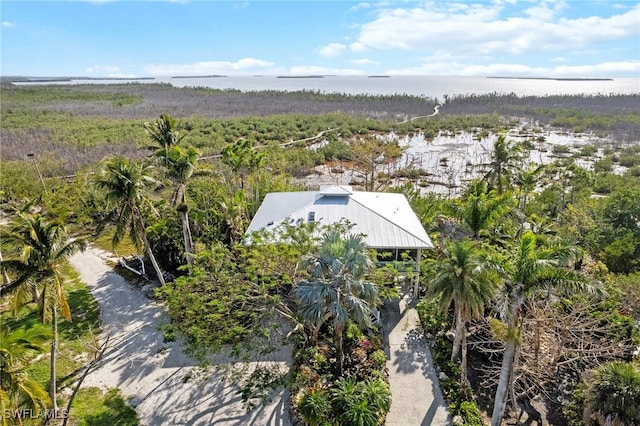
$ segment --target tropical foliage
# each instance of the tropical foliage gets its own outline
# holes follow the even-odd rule
[[[53,87],[3,86],[2,123],[3,154],[0,193],[6,204],[39,196],[40,216],[8,214],[19,219],[39,217],[41,229],[59,221],[80,235],[94,228],[112,232],[114,245],[128,237],[148,257],[161,283],[166,268],[179,278],[158,290],[173,320],[164,332],[185,337],[199,356],[231,346],[237,353],[265,355],[284,343],[292,345],[297,356],[289,382],[295,410],[307,424],[380,424],[388,408],[384,350],[369,317],[381,293],[377,283],[389,277],[369,269],[368,253],[356,237],[300,227],[286,227],[277,235],[253,235],[247,246],[245,229],[267,192],[306,189],[319,166],[328,166],[336,178],[347,166],[361,174],[351,184],[404,192],[438,245],[423,265],[420,315],[433,340],[434,360],[450,378],[441,383],[452,413],[473,424],[493,409],[494,425],[514,417],[535,398],[540,398],[553,410],[579,401],[577,383],[582,375],[608,361],[631,360],[637,340],[638,274],[640,268],[639,151],[633,146],[553,146],[554,162],[543,167],[525,161],[521,155],[545,138],[547,124],[611,135],[618,142],[638,139],[637,96],[554,96],[538,98],[491,94],[448,98],[438,116],[412,121],[405,117],[422,115],[426,104],[435,105],[437,101],[402,95],[383,97],[312,93],[247,93],[202,89],[180,89],[165,85],[113,85],[95,90],[95,86]],[[481,179],[458,189],[449,182],[446,196],[424,192],[430,173],[410,167],[394,170],[389,166],[403,151],[390,135],[433,137],[462,131],[471,133],[474,139],[496,138]],[[22,256],[21,246],[42,247],[3,240],[3,310],[10,292],[22,302],[38,299],[50,316],[65,313],[64,292],[55,291],[45,265]],[[619,384],[611,371],[586,378],[581,405],[593,421],[614,420],[613,402],[595,398],[602,383]],[[258,371],[253,377],[262,382],[245,388],[248,399],[251,390],[281,384],[283,378]],[[179,120],[148,107],[169,99]],[[25,162],[26,154],[34,152],[45,186],[31,184],[39,179],[32,162]],[[586,292],[594,278],[603,283],[608,295]],[[26,402],[30,399],[18,391],[4,399]],[[304,143],[317,140],[320,133],[327,141],[310,149]],[[579,166],[584,161],[595,163],[592,171]],[[571,416],[582,419],[583,410],[576,408]],[[528,117],[527,124],[510,117]],[[631,378],[627,371],[614,374]]]
[[[70,239],[63,225],[48,222],[39,215],[32,216],[25,214],[20,214],[17,221],[6,236],[8,243],[16,248],[21,255],[15,259],[9,259],[2,262],[2,268],[16,273],[17,279],[5,288],[13,293],[15,307],[32,300],[32,295],[39,294],[36,298],[42,321],[51,322],[51,335],[49,395],[52,410],[57,410],[57,381],[56,366],[58,346],[58,315],[71,322],[71,311],[63,289],[66,279],[62,271],[63,265],[70,256],[85,249],[85,242],[80,239]]]

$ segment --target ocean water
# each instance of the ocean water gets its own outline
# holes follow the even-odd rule
[[[63,82],[58,82],[54,84],[115,84],[132,82],[145,83],[169,83],[177,87],[203,87],[221,89],[236,89],[242,91],[263,91],[267,90],[286,91],[297,91],[306,90],[328,93],[383,95],[403,94],[442,99],[446,96],[452,97],[460,95],[497,93],[502,94],[514,94],[518,96],[579,95],[640,94],[640,78],[619,78],[608,80],[567,80],[499,78],[448,76],[401,76],[379,77],[355,76],[327,76],[306,78],[292,77],[281,78],[277,76],[227,76],[221,77],[175,78],[170,77],[141,80],[118,80],[100,79],[84,80],[80,79]],[[52,84],[50,83],[19,83],[23,84]]]

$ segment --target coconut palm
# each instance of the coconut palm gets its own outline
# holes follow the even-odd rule
[[[474,180],[469,186],[463,199],[460,203],[453,204],[451,208],[454,216],[465,226],[471,231],[473,239],[478,239],[482,233],[490,230],[506,215],[512,210],[514,203],[513,197],[509,194],[498,195],[494,190],[488,190],[487,185],[484,181]]]
[[[491,273],[498,268],[479,256],[475,242],[467,240],[448,245],[445,251],[446,259],[435,267],[435,274],[428,284],[427,297],[436,300],[441,310],[446,313],[452,303],[454,304],[455,318],[455,331],[453,348],[451,356],[452,363],[457,358],[462,347],[461,385],[466,385],[466,333],[466,323],[475,317],[482,315],[486,301],[491,299],[500,282],[496,274]]]
[[[145,205],[155,211],[147,197],[150,190],[158,185],[158,181],[150,175],[151,166],[146,166],[141,163],[131,161],[119,156],[113,156],[105,162],[102,172],[94,179],[94,184],[98,190],[104,191],[105,197],[111,209],[107,216],[105,221],[111,221],[115,222],[116,227],[112,241],[113,247],[117,246],[126,233],[138,250],[145,250],[152,264],[160,283],[164,285],[165,281],[148,240],[143,215],[143,209]]]
[[[333,319],[334,341],[337,357],[337,373],[342,376],[343,350],[343,332],[348,321],[352,320],[363,328],[371,326],[371,315],[379,300],[376,285],[361,279],[373,265],[362,236],[350,235],[345,238],[337,231],[331,231],[325,235],[317,252],[304,260],[304,265],[308,268],[310,279],[297,282],[294,293],[299,303],[299,312],[304,321],[310,325],[312,330],[312,342],[316,343],[319,329],[326,320]]]
[[[159,119],[152,122],[144,122],[144,128],[146,132],[155,144],[147,148],[152,149],[158,154],[163,154],[166,156],[168,152],[172,147],[177,145],[183,139],[185,135],[180,135],[178,128],[179,126],[174,118],[166,114],[161,114]]]
[[[194,255],[194,247],[190,228],[188,212],[188,206],[186,198],[186,186],[189,180],[194,174],[200,154],[197,149],[190,147],[186,149],[177,146],[173,146],[165,153],[160,154],[169,177],[174,182],[174,189],[171,202],[171,205],[178,210],[181,219],[184,242],[185,258],[190,266]]]
[[[47,351],[41,342],[50,337],[34,329],[23,329],[11,330],[4,325],[0,325],[0,410],[3,426],[9,424],[11,410],[16,410],[20,408],[28,408],[36,410],[48,408],[51,401],[47,393],[40,384],[30,378],[26,368],[34,355]]]
[[[519,329],[523,308],[528,297],[535,297],[536,293],[541,292],[547,294],[555,287],[572,288],[576,290],[588,288],[585,282],[563,266],[567,263],[574,251],[572,247],[565,245],[557,245],[546,247],[540,247],[539,242],[535,234],[527,230],[520,238],[519,243],[512,258],[508,263],[506,273],[507,278],[504,286],[499,293],[497,304],[505,330],[502,337],[506,340],[498,386],[496,391],[492,419],[492,426],[499,426],[504,414],[508,391],[511,390],[513,401],[513,371],[516,351],[519,344],[518,339]]]
[[[600,366],[596,369],[587,393],[585,412],[585,425],[594,419],[599,425],[628,426],[640,424],[640,368],[630,362],[614,361]]]
[[[14,281],[22,284],[11,288],[17,302],[25,302],[31,300],[31,287],[37,285],[41,288],[40,296],[38,302],[43,321],[50,321],[51,325],[52,337],[50,359],[50,372],[49,395],[53,409],[56,410],[56,362],[58,342],[58,312],[66,320],[71,321],[71,313],[63,289],[65,278],[62,272],[62,267],[68,258],[75,253],[85,249],[85,241],[78,239],[70,239],[67,234],[65,228],[60,224],[48,222],[40,215],[33,216],[19,213],[18,219],[6,237],[11,244],[20,248],[21,254],[20,258],[5,260],[2,266],[10,271],[16,271],[18,278]],[[30,290],[24,291],[25,287]]]
[[[498,194],[503,194],[505,187],[509,186],[520,159],[521,149],[519,145],[508,143],[505,135],[500,135],[494,144],[491,156],[491,162],[488,164],[483,164],[483,166],[488,166],[489,170],[482,179],[487,181],[492,189],[496,189]]]
[[[257,169],[263,165],[266,158],[264,154],[257,151],[255,147],[255,142],[248,139],[241,139],[223,148],[221,152],[221,158],[222,162],[230,167],[234,173],[240,175],[240,189],[244,189],[245,183],[245,176],[249,173]]]

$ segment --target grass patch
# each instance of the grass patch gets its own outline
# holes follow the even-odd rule
[[[118,389],[112,389],[105,393],[101,389],[94,387],[81,389],[78,393],[71,410],[70,423],[79,426],[133,426],[138,425],[138,419],[135,410],[127,405],[125,400]]]
[[[57,375],[60,387],[70,384],[75,375],[84,364],[80,360],[80,356],[88,351],[92,333],[97,334],[99,330],[99,308],[88,287],[80,281],[78,274],[72,267],[67,265],[63,273],[68,279],[64,286],[66,297],[71,309],[72,321],[67,321],[59,317],[58,325],[59,339],[59,355],[57,361]],[[7,325],[12,329],[21,328],[36,328],[46,332],[50,331],[51,327],[50,323],[42,323],[36,304],[30,303],[22,308],[16,317],[12,318],[7,316],[5,320]],[[49,378],[49,357],[47,356],[30,365],[29,374],[47,389]]]
[[[92,241],[96,247],[106,251],[112,252],[118,256],[129,256],[134,254],[138,254],[138,251],[128,236],[125,236],[118,245],[115,249],[112,245],[113,231],[107,231]]]

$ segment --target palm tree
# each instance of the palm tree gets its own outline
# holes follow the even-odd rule
[[[225,147],[221,152],[221,161],[231,167],[234,174],[240,174],[240,189],[244,189],[245,183],[245,175],[257,169],[263,165],[265,160],[265,154],[257,151],[255,147],[255,142],[248,139],[241,139]]]
[[[24,329],[10,330],[4,323],[0,328],[0,410],[3,426],[9,424],[11,410],[16,410],[22,407],[30,408],[35,410],[47,408],[51,402],[48,394],[38,383],[30,378],[26,369],[32,356],[46,351],[45,347],[40,344],[41,341],[48,338],[34,329]]]
[[[178,130],[178,124],[174,118],[166,114],[161,114],[159,119],[153,122],[145,122],[144,127],[146,132],[155,144],[147,148],[155,150],[156,154],[163,154],[166,156],[170,148],[177,145],[183,139],[185,135],[181,136]]]
[[[97,189],[104,191],[106,200],[112,209],[107,216],[106,220],[115,222],[116,227],[112,242],[115,248],[126,233],[138,250],[144,249],[149,257],[161,285],[165,284],[163,274],[156,260],[148,240],[142,210],[145,205],[153,208],[146,194],[159,183],[149,174],[152,166],[146,166],[141,163],[133,162],[119,156],[114,156],[106,161],[103,170],[93,182]]]
[[[501,219],[511,211],[514,203],[513,197],[509,194],[498,195],[494,190],[488,190],[487,185],[484,181],[476,180],[471,183],[466,192],[465,198],[461,203],[452,205],[452,213],[457,218],[472,232],[472,239],[478,239],[483,231],[488,231]]]
[[[520,169],[515,176],[515,180],[520,190],[521,197],[520,200],[519,207],[524,214],[525,214],[529,196],[535,189],[539,182],[541,174],[545,169],[547,165],[537,165],[539,166],[529,165],[529,167],[525,169]]]
[[[57,410],[56,399],[56,363],[58,340],[58,309],[64,319],[71,321],[71,313],[63,289],[65,278],[61,270],[63,265],[70,256],[79,251],[83,251],[86,245],[84,241],[79,239],[69,239],[63,225],[48,222],[39,215],[32,216],[19,213],[17,222],[6,237],[13,245],[21,247],[21,258],[3,261],[3,268],[19,273],[16,282],[23,283],[18,287],[12,287],[16,297],[24,302],[31,300],[31,291],[21,291],[26,287],[37,285],[41,286],[39,301],[39,306],[43,321],[51,321],[52,338],[50,360],[50,373],[49,394],[53,410]]]
[[[454,304],[455,318],[455,333],[451,361],[454,362],[458,357],[461,348],[462,348],[461,379],[461,385],[466,385],[466,333],[466,323],[475,317],[482,315],[485,304],[493,295],[500,282],[495,275],[491,273],[496,267],[478,256],[476,242],[466,240],[449,245],[445,251],[446,259],[436,266],[435,275],[428,284],[427,297],[438,301],[440,309],[446,313],[452,303]]]
[[[538,292],[544,292],[549,293],[554,287],[559,286],[576,289],[583,289],[587,287],[584,281],[563,267],[574,252],[572,247],[564,245],[558,245],[547,247],[540,247],[536,235],[530,231],[526,231],[521,237],[515,254],[507,266],[507,279],[504,286],[501,290],[498,306],[506,331],[502,337],[506,340],[498,386],[496,391],[492,419],[492,426],[499,426],[504,414],[508,390],[511,389],[511,402],[515,404],[513,392],[513,371],[516,351],[519,344],[518,340],[519,328],[522,323],[521,318],[526,299],[533,296]]]
[[[189,265],[192,264],[194,253],[194,247],[189,223],[188,208],[186,197],[186,185],[196,169],[196,165],[200,155],[197,149],[190,147],[186,149],[177,146],[173,146],[164,154],[160,155],[167,170],[169,178],[174,182],[175,188],[172,196],[171,205],[178,210],[181,219],[184,242],[185,257]]]
[[[308,269],[311,279],[298,282],[294,289],[294,293],[299,303],[299,312],[304,321],[310,325],[312,330],[312,343],[316,344],[319,329],[326,320],[333,319],[334,341],[337,357],[337,373],[342,376],[343,350],[343,331],[348,321],[352,320],[362,327],[371,326],[371,314],[379,300],[376,285],[361,279],[373,265],[362,236],[350,235],[345,238],[338,231],[331,231],[325,235],[317,252],[304,260],[304,264]]]
[[[594,420],[600,425],[623,426],[640,424],[640,369],[631,362],[615,361],[600,366],[596,369],[587,394],[584,423]]]
[[[500,135],[494,144],[493,151],[491,157],[491,162],[482,166],[489,166],[489,171],[485,175],[483,179],[489,183],[490,187],[496,189],[498,194],[502,194],[505,187],[510,185],[513,174],[517,167],[517,163],[520,159],[520,154],[521,150],[519,145],[511,144],[507,142],[505,135]]]

